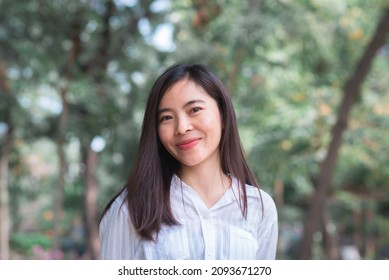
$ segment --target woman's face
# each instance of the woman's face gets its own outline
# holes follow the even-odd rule
[[[219,150],[222,128],[222,119],[220,111],[216,102],[212,97],[199,86],[189,80],[181,80],[172,86],[161,99],[158,110],[158,134],[161,141],[164,146],[169,153],[184,166],[191,167],[207,164],[220,164]]]

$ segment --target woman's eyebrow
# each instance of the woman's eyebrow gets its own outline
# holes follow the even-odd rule
[[[191,100],[185,103],[182,107],[183,108],[185,108],[191,105],[198,103],[205,103],[205,101],[200,99],[194,99],[196,100]],[[162,114],[161,113],[173,111],[172,109],[167,107],[163,107],[158,110],[158,114]]]
[[[204,103],[206,102],[200,99],[196,99],[194,100],[188,101],[183,107],[183,108],[187,107],[196,103]]]
[[[159,115],[166,112],[173,111],[171,109],[167,108],[162,108],[158,110],[158,115]]]

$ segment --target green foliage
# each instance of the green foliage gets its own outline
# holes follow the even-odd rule
[[[10,244],[13,249],[25,254],[29,254],[34,246],[39,246],[45,249],[49,249],[51,245],[51,240],[46,236],[40,233],[16,233],[11,236]]]
[[[68,121],[64,131],[67,166],[65,178],[64,205],[67,214],[62,226],[68,230],[74,215],[82,213],[85,169],[85,151],[91,147],[92,138],[99,136],[105,141],[105,147],[99,154],[96,174],[99,187],[99,204],[102,209],[109,198],[121,188],[128,175],[136,150],[147,95],[155,79],[166,66],[177,62],[206,63],[220,76],[231,93],[238,118],[240,134],[251,165],[261,185],[273,195],[276,182],[283,184],[283,205],[279,206],[280,224],[295,227],[302,223],[320,164],[326,153],[345,81],[353,72],[356,63],[370,39],[382,10],[388,2],[384,0],[330,1],[310,0],[288,1],[177,1],[113,1],[113,10],[107,26],[108,1],[29,1],[22,3],[10,0],[1,0],[0,5],[0,61],[8,66],[7,79],[12,90],[9,96],[0,91],[0,126],[11,116],[14,128],[14,148],[10,156],[10,198],[12,202],[12,218],[15,231],[44,231],[52,229],[53,221],[49,219],[55,187],[58,183],[59,163],[57,147],[60,114],[63,109],[61,95],[65,89],[69,108]],[[331,191],[331,219],[336,224],[344,224],[350,232],[357,231],[350,217],[360,210],[363,199],[377,201],[373,209],[378,224],[370,225],[383,240],[388,236],[387,211],[389,164],[389,132],[388,50],[387,44],[377,55],[364,85],[361,99],[355,107],[340,152]],[[33,245],[23,245],[23,234],[13,236],[14,249],[26,251]],[[169,47],[160,47],[170,35],[156,36],[162,26],[173,32]],[[32,207],[28,217],[35,222],[24,229],[24,204]],[[43,239],[24,235],[26,239],[45,247]]]

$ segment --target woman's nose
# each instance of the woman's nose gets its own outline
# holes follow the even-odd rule
[[[189,131],[193,129],[193,128],[192,124],[190,120],[187,116],[177,117],[176,130],[176,134],[184,134]]]

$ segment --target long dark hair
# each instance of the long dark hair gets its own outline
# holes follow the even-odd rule
[[[219,146],[222,172],[235,177],[239,183],[239,194],[238,198],[243,217],[247,216],[247,199],[245,183],[260,188],[248,164],[240,141],[235,113],[230,95],[220,80],[212,72],[208,67],[201,65],[176,64],[167,69],[155,82],[150,92],[144,116],[139,146],[133,169],[124,187],[127,191],[127,198],[129,210],[134,226],[141,237],[147,240],[154,240],[152,234],[160,231],[162,224],[170,226],[178,225],[170,205],[170,186],[173,175],[179,173],[180,163],[168,153],[162,144],[158,136],[158,106],[165,92],[180,80],[189,80],[201,87],[217,102],[222,115],[223,129]],[[106,207],[108,209],[113,200]]]

